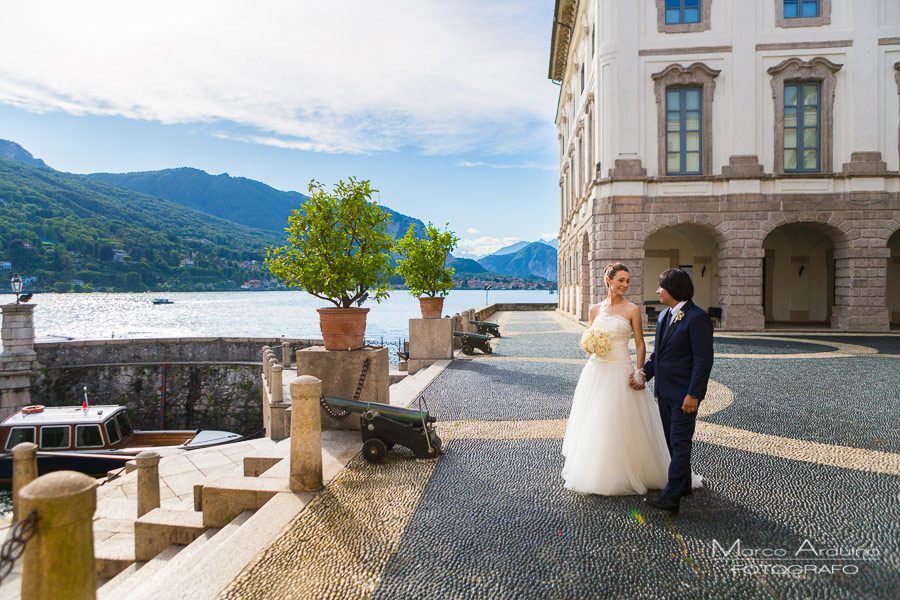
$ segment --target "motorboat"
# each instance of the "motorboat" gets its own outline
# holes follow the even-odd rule
[[[134,430],[125,407],[118,405],[44,407],[39,404],[25,407],[0,423],[0,482],[12,479],[12,449],[23,441],[37,444],[38,470],[39,474],[60,470],[72,470],[95,476],[104,475],[111,470],[119,468],[145,450],[175,447],[184,450],[191,450],[235,442],[246,438],[239,434],[221,431],[196,429],[188,430]]]
[[[175,303],[172,300],[164,298],[156,298],[151,301],[154,305],[167,304],[171,304]]]

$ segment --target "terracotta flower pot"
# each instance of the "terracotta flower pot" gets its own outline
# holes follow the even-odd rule
[[[366,318],[370,308],[322,308],[317,310],[320,317],[320,327],[326,350],[354,350],[362,348],[365,344],[364,338],[366,327]]]
[[[427,319],[432,318],[441,318],[442,310],[444,301],[444,297],[433,297],[423,296],[419,298],[422,317]]]

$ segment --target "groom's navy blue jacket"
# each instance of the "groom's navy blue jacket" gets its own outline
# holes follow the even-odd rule
[[[689,300],[683,307],[684,315],[682,319],[669,325],[672,310],[668,308],[660,314],[657,325],[654,351],[647,360],[644,366],[646,380],[656,377],[655,390],[656,398],[681,405],[687,393],[701,401],[705,396],[713,361],[713,326],[709,316]]]

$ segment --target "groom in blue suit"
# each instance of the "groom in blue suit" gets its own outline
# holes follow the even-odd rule
[[[660,314],[657,324],[654,350],[642,368],[646,381],[656,376],[655,393],[671,460],[668,472],[668,482],[658,499],[645,499],[647,505],[677,515],[682,497],[691,493],[691,476],[690,457],[699,404],[705,396],[713,361],[713,325],[708,315],[691,301],[695,291],[690,276],[681,269],[670,269],[660,274],[658,292],[661,302],[668,307]],[[642,389],[644,383],[632,380],[632,387]]]

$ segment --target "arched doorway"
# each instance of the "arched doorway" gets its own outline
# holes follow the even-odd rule
[[[890,256],[888,259],[886,278],[886,301],[889,313],[891,327],[900,327],[900,229],[889,238],[887,245],[890,250]]]
[[[809,223],[790,223],[778,227],[769,233],[762,242],[765,255],[763,269],[763,308],[767,326],[781,326],[787,324],[807,324],[823,326],[830,326],[835,300],[835,238],[840,239],[842,234],[825,225]]]
[[[589,309],[592,301],[591,292],[590,261],[590,248],[588,235],[584,234],[582,241],[580,275],[581,305],[580,320],[587,321],[589,317]]]
[[[719,244],[709,228],[693,224],[679,224],[661,229],[648,236],[644,243],[643,280],[643,304],[661,309],[656,291],[658,284],[658,275],[669,268],[682,268],[690,273],[695,287],[694,303],[704,310],[720,306],[719,287]]]

